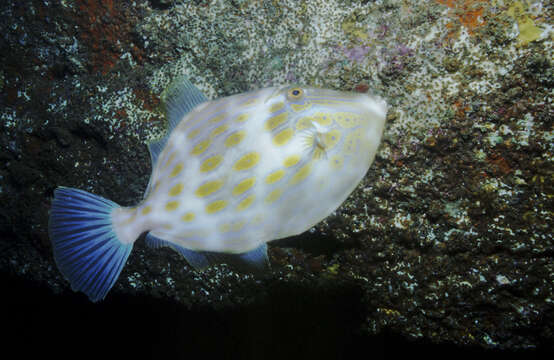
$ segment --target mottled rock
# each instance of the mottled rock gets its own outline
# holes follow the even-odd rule
[[[112,292],[115,299],[162,299],[181,309],[208,309],[222,312],[295,305],[298,298],[306,312],[328,319],[331,309],[312,305],[321,299],[343,317],[353,308],[352,326],[368,335],[391,333],[423,341],[502,349],[552,348],[554,336],[552,211],[553,207],[552,62],[552,33],[546,19],[552,19],[552,4],[542,0],[522,7],[467,0],[454,7],[452,1],[220,1],[2,1],[2,54],[0,61],[0,160],[0,271],[43,286],[63,300],[76,298],[55,268],[48,239],[48,211],[53,189],[60,185],[79,187],[126,205],[138,202],[151,174],[145,142],[160,135],[166,126],[159,98],[170,80],[184,73],[211,98],[289,81],[344,90],[369,91],[385,97],[391,105],[383,144],[369,172],[355,192],[334,214],[303,235],[269,244],[273,271],[262,279],[235,273],[222,265],[197,274],[177,254],[167,249],[156,251],[137,245]]]

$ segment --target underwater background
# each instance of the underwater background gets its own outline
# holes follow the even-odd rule
[[[82,357],[119,356],[154,358],[202,356],[244,359],[300,358],[349,359],[362,353],[367,358],[385,358],[404,352],[470,356],[497,356],[550,353],[554,350],[553,133],[552,3],[548,1],[410,0],[194,0],[78,1],[10,0],[1,1],[0,112],[0,267],[3,289],[2,323],[11,332],[3,342],[22,355],[78,354]],[[263,278],[237,273],[221,264],[198,274],[172,249],[151,250],[139,240],[112,291],[103,303],[91,304],[82,293],[74,293],[55,266],[48,234],[48,214],[54,189],[61,185],[81,188],[129,206],[141,199],[151,171],[146,143],[162,135],[166,127],[160,96],[171,80],[184,75],[211,99],[274,85],[293,83],[380,95],[388,101],[389,110],[382,144],[365,179],[337,211],[302,235],[268,244],[272,272]]]

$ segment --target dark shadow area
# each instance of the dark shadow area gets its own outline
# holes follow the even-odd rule
[[[150,6],[153,8],[151,9],[160,10],[166,10],[174,6],[174,1],[170,0],[149,0]]]
[[[1,319],[4,331],[2,351],[7,354],[17,354],[17,358],[32,358],[113,359],[120,357],[131,359],[258,359],[393,359],[408,355],[412,358],[423,355],[439,358],[505,358],[508,353],[413,342],[392,334],[368,336],[358,331],[364,316],[359,300],[360,293],[355,289],[339,288],[320,294],[284,285],[280,288],[274,288],[265,302],[239,308],[215,310],[210,307],[187,309],[174,302],[138,296],[125,296],[110,294],[107,300],[97,304],[90,303],[83,294],[54,295],[49,288],[1,273],[0,278],[4,287]]]
[[[331,235],[325,235],[320,233],[314,234],[308,232],[298,235],[272,241],[270,245],[282,248],[296,248],[315,257],[316,256],[324,255],[329,257],[341,251],[358,247],[358,243],[354,241],[347,243],[341,242]]]

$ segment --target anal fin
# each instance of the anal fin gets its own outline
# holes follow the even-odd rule
[[[265,243],[254,249],[248,252],[237,254],[233,254],[214,252],[196,251],[188,249],[158,237],[150,233],[146,234],[146,241],[147,245],[153,248],[169,247],[181,254],[196,271],[202,271],[210,266],[220,264],[226,264],[234,270],[245,273],[253,273],[257,274],[267,272],[271,269],[267,254],[267,246]]]
[[[197,252],[183,247],[162,239],[155,236],[150,233],[146,234],[146,241],[147,245],[153,248],[169,247],[177,252],[182,255],[191,266],[197,271],[202,271],[211,265],[206,255],[201,252]]]
[[[265,243],[248,252],[238,254],[234,254],[210,252],[205,253],[211,264],[226,264],[234,270],[245,273],[252,273],[256,274],[268,272],[270,269],[270,265],[267,254],[267,246]]]

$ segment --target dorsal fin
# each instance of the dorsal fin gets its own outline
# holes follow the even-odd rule
[[[165,146],[167,140],[174,129],[185,116],[187,114],[198,105],[208,100],[202,92],[198,89],[185,77],[180,77],[171,83],[169,87],[162,93],[161,97],[164,103],[166,116],[168,123],[168,128],[165,135],[161,139],[152,142],[148,144],[152,163],[152,168],[154,168],[159,155]]]

